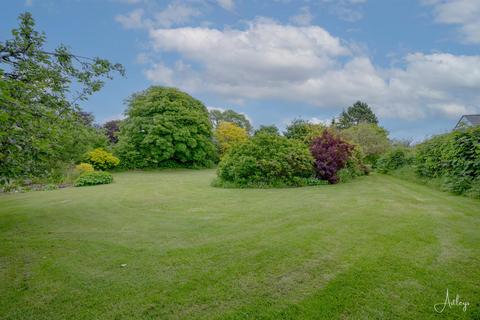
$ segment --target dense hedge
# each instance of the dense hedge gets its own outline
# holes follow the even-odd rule
[[[418,146],[416,158],[416,171],[420,176],[434,178],[443,178],[443,189],[458,194],[468,194],[474,197],[478,194],[480,174],[480,127],[475,127],[454,131],[448,134],[436,136]]]
[[[474,178],[480,176],[480,127],[465,129],[452,132],[447,134],[436,136],[429,140],[419,145],[417,149],[417,171],[420,175],[429,177],[448,176],[462,176]]]
[[[313,158],[305,144],[301,142],[276,135],[268,134],[258,134],[244,143],[233,146],[228,153],[224,156],[219,164],[218,170],[219,184],[229,183],[238,186],[268,187],[277,186],[298,186],[308,184],[314,182]]]
[[[457,194],[464,194],[476,198],[480,198],[480,127],[476,127],[453,131],[450,133],[439,135],[425,141],[417,146],[413,149],[399,148],[393,149],[382,156],[377,163],[378,170],[383,173],[387,173],[402,168],[403,173],[399,176],[404,176],[406,172],[412,172],[408,175],[411,179],[414,175],[420,181],[438,186],[442,189]]]

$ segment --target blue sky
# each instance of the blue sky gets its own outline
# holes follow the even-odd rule
[[[228,108],[247,114],[254,126],[275,124],[282,128],[295,117],[315,121],[328,121],[358,99],[370,104],[379,117],[381,124],[389,130],[392,137],[422,139],[429,135],[451,130],[461,114],[480,113],[480,0],[313,0],[307,1],[187,0],[162,1],[146,0],[84,0],[80,1],[18,0],[3,6],[0,12],[0,40],[6,40],[20,12],[31,11],[39,29],[46,32],[49,48],[64,42],[78,55],[103,57],[123,64],[127,71],[127,78],[117,77],[84,104],[83,108],[94,113],[98,122],[121,117],[125,106],[123,102],[128,96],[153,84],[178,87],[204,102],[207,107]]]

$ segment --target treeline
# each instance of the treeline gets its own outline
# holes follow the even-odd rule
[[[108,122],[101,126],[95,124],[93,116],[81,110],[77,102],[100,90],[107,79],[111,79],[114,73],[124,74],[123,67],[103,59],[79,57],[73,54],[63,45],[50,52],[44,50],[45,35],[36,31],[33,17],[28,13],[20,15],[20,27],[12,31],[12,39],[0,43],[0,182],[4,191],[22,186],[36,184],[65,184],[88,185],[111,182],[112,177],[104,172],[118,166],[125,169],[140,168],[187,167],[194,168],[218,166],[218,179],[213,183],[218,186],[253,187],[281,187],[344,182],[375,169],[383,173],[410,172],[423,179],[441,180],[442,189],[479,197],[479,129],[466,129],[435,137],[415,147],[405,146],[388,139],[388,132],[379,125],[377,117],[366,103],[357,101],[328,124],[313,123],[303,119],[294,119],[282,133],[275,125],[262,125],[255,131],[247,117],[232,110],[208,110],[202,102],[177,89],[154,86],[130,96],[126,102],[125,119]]]

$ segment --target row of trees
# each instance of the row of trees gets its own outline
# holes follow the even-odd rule
[[[229,146],[230,151],[223,155],[219,164],[218,171],[219,178],[214,184],[221,186],[253,187],[278,186],[296,186],[318,184],[323,182],[334,183],[347,180],[368,173],[368,168],[364,162],[369,161],[374,163],[377,157],[381,155],[389,145],[387,133],[384,129],[377,126],[377,119],[369,107],[364,103],[358,102],[342,113],[338,119],[342,119],[347,116],[350,122],[347,126],[347,120],[342,120],[342,129],[333,122],[329,127],[299,119],[292,121],[282,136],[276,126],[261,126],[254,134],[252,138],[239,140]]]
[[[121,165],[126,168],[169,167],[183,166],[190,167],[201,167],[210,166],[229,153],[234,146],[250,141],[251,137],[270,135],[299,142],[308,147],[325,131],[326,126],[302,120],[294,120],[282,135],[276,126],[262,126],[255,132],[247,117],[232,110],[207,110],[201,102],[174,88],[151,87],[146,90],[132,95],[127,101],[126,119],[111,121],[102,126],[95,125],[93,116],[81,110],[78,103],[101,89],[105,81],[117,73],[123,76],[125,72],[121,64],[114,64],[105,59],[81,57],[73,54],[64,44],[50,52],[44,48],[46,38],[44,34],[36,31],[34,20],[28,12],[19,16],[19,28],[12,30],[12,39],[0,43],[0,126],[0,175],[2,183],[15,179],[51,178],[60,179],[67,166],[84,160],[88,151],[98,148],[111,149],[121,160]],[[360,146],[361,160],[373,161],[388,143],[386,131],[377,126],[377,119],[366,103],[358,102],[342,113],[330,127],[331,134],[349,143]]]

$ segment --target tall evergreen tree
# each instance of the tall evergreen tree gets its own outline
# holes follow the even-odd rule
[[[353,105],[349,107],[340,114],[338,121],[336,124],[337,128],[344,129],[363,123],[378,124],[378,120],[376,116],[367,103],[360,101],[356,101]]]

